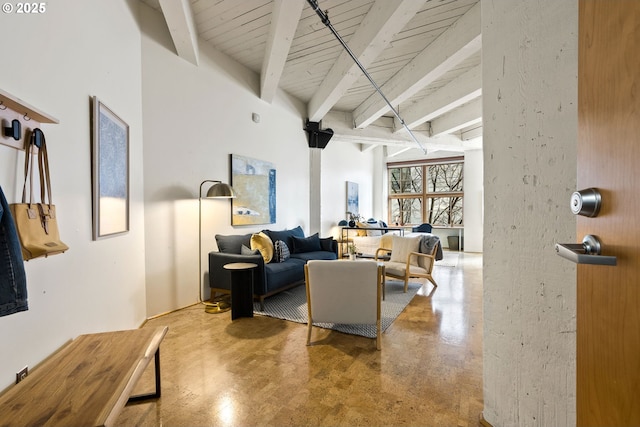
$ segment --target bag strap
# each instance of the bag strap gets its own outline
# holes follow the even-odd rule
[[[33,134],[40,133],[40,145],[38,155],[38,161],[41,196],[41,203],[45,204],[45,196],[48,201],[50,209],[53,203],[52,201],[51,184],[48,159],[48,155],[44,133],[39,129],[35,129]]]
[[[22,203],[26,203],[26,188],[27,180],[29,180],[30,186],[30,193],[29,202],[30,208],[33,203],[33,155],[32,151],[35,144],[35,133],[33,130],[27,140],[25,151],[24,179],[23,189],[22,196]]]

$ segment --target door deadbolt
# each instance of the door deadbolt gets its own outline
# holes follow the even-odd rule
[[[570,202],[571,211],[575,215],[580,215],[590,217],[596,217],[600,211],[601,203],[601,194],[597,188],[589,188],[588,189],[577,191],[572,194]]]

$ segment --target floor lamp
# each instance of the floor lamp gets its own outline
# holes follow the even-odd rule
[[[222,198],[226,199],[235,198],[236,194],[231,186],[218,180],[205,180],[200,184],[199,193],[199,249],[198,253],[199,265],[199,276],[198,281],[199,291],[198,293],[199,303],[204,305],[206,313],[221,313],[229,310],[230,305],[227,301],[205,302],[202,298],[202,260],[201,256],[202,250],[202,201],[203,197],[202,193],[203,187],[205,183],[211,183],[213,184],[208,190],[205,196],[207,198]]]

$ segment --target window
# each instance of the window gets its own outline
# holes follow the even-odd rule
[[[408,225],[417,225],[423,223],[429,223],[435,226],[463,225],[463,158],[451,158],[435,161],[400,163],[388,163],[389,189],[389,207],[388,220],[389,224]]]

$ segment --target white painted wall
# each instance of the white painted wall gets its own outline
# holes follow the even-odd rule
[[[32,368],[66,342],[80,334],[138,327],[146,317],[145,292],[143,198],[140,34],[137,21],[138,2],[103,0],[87,2],[59,0],[47,3],[46,13],[38,15],[3,14],[0,18],[0,37],[4,59],[0,68],[0,88],[59,119],[60,124],[42,126],[47,138],[54,200],[58,210],[58,219],[62,240],[71,247],[67,253],[25,263],[30,310],[0,318],[2,345],[0,352],[0,390],[13,383],[16,372],[26,365]],[[95,95],[130,125],[130,145],[131,201],[130,232],[121,236],[92,242],[90,127],[90,97]],[[23,152],[0,145],[0,184],[10,202],[18,202],[21,196]]]
[[[577,95],[577,2],[546,0],[534,2],[515,2],[504,0],[482,0],[483,71],[485,231],[484,236],[484,311],[483,358],[484,418],[494,426],[539,425],[575,426],[575,348],[576,282],[575,267],[555,254],[554,242],[576,242],[575,221],[567,204],[576,184]]]
[[[339,235],[337,224],[340,220],[347,218],[346,211],[346,181],[357,183],[359,192],[359,213],[366,219],[373,217],[377,218],[381,214],[375,210],[373,203],[374,183],[372,179],[374,171],[374,151],[362,152],[358,144],[338,141],[330,141],[326,148],[322,150],[322,201],[321,236],[333,235],[336,239]]]
[[[470,150],[465,152],[464,175],[464,203],[463,207],[464,225],[464,239],[463,248],[465,252],[483,252],[483,217],[484,213],[483,194],[483,150]]]
[[[197,302],[198,287],[198,186],[204,179],[230,180],[229,155],[233,153],[272,162],[277,168],[277,220],[275,224],[235,227],[230,226],[230,202],[226,200],[203,200],[203,220],[202,279],[204,296],[208,297],[208,252],[216,249],[214,234],[242,234],[265,229],[281,229],[302,226],[306,234],[315,232],[310,225],[310,150],[303,130],[305,110],[304,105],[279,91],[271,105],[259,99],[259,76],[200,42],[200,65],[196,66],[176,56],[164,19],[159,13],[145,6],[141,6],[142,25],[143,99],[145,143],[145,214],[146,230],[147,311],[150,316]],[[330,144],[322,153],[329,175],[333,171],[346,172],[347,178],[362,182],[363,202],[370,205],[370,168],[353,167],[359,158],[350,146],[341,151]],[[344,203],[331,182],[322,187],[328,191],[325,205],[333,207],[332,196]],[[261,116],[259,124],[251,120],[253,111]],[[344,160],[343,167],[333,163],[334,158]],[[323,237],[329,232],[323,223],[321,233]],[[326,160],[325,153],[338,152]],[[344,180],[337,191],[344,191]]]

